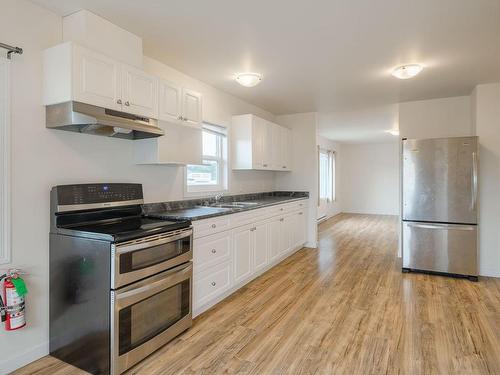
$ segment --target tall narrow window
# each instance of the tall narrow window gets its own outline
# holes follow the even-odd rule
[[[319,154],[319,192],[320,204],[323,202],[332,202],[335,198],[335,153],[331,151],[327,150],[320,149]]]
[[[223,191],[227,189],[227,148],[226,129],[219,126],[204,123],[202,133],[202,165],[188,165],[186,168],[186,189],[187,193],[195,193],[210,192],[214,193]]]
[[[10,61],[4,58],[0,58],[0,264],[10,262]]]

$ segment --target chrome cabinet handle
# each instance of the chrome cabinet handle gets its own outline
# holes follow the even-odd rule
[[[216,282],[211,282],[212,287],[213,286],[216,286]]]
[[[303,215],[303,212],[299,212],[299,215]]]
[[[284,218],[280,218],[280,222],[283,222],[284,220]]]
[[[282,166],[283,169],[288,168],[286,166]]]
[[[213,249],[210,251],[214,254],[216,254],[216,249]]]
[[[122,104],[122,100],[120,99],[118,99],[117,102],[117,104]]]
[[[130,106],[130,105],[129,101],[126,101],[125,104],[126,106]]]
[[[252,232],[256,230],[256,227],[254,227],[249,230],[252,231]]]
[[[211,226],[212,228],[216,228],[216,224],[212,224]]]
[[[268,164],[263,164],[263,167],[268,167]]]

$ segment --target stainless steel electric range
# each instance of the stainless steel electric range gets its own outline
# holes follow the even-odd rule
[[[142,212],[143,194],[141,184],[86,184],[55,186],[51,191],[50,274],[50,355],[89,372],[118,374],[131,367],[192,325],[192,229],[189,221],[168,221],[143,217]]]

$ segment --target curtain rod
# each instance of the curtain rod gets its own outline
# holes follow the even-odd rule
[[[10,59],[11,59],[11,54],[14,53],[21,54],[23,53],[23,49],[19,47],[12,46],[0,42],[0,48],[3,48],[8,50],[7,54],[7,58]]]

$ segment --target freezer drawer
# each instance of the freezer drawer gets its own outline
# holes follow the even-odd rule
[[[442,224],[415,222],[403,222],[403,268],[464,275],[471,276],[477,276],[477,225]]]

